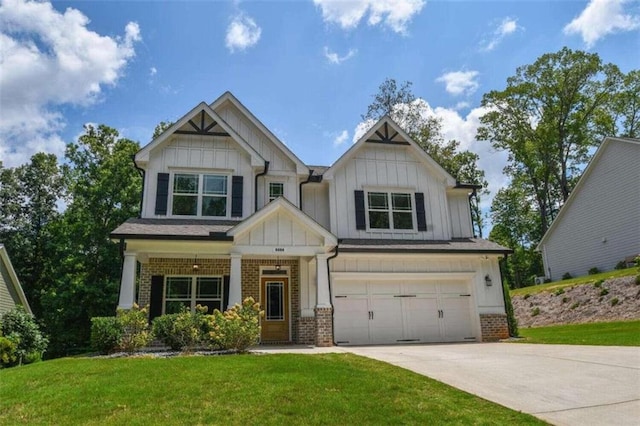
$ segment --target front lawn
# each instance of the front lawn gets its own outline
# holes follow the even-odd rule
[[[549,283],[519,288],[510,291],[510,295],[513,296],[539,293],[545,291],[549,291],[551,292],[561,288],[579,285],[592,284],[599,280],[606,280],[608,279],[640,274],[640,268],[636,267],[632,267],[626,269],[609,271],[597,274],[556,281]]]
[[[586,345],[623,346],[640,346],[640,321],[620,321],[616,322],[610,322],[579,324],[563,325],[529,328],[519,328],[519,335],[524,338],[517,342],[528,343],[557,344]]]
[[[70,358],[49,361],[0,371],[0,424],[83,424],[87,425],[130,424],[134,425],[157,424],[391,424],[545,424],[534,417],[508,409],[438,382],[397,367],[349,354],[303,355],[282,354],[278,355],[245,355],[201,357],[100,359]]]

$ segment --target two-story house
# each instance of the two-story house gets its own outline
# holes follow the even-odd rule
[[[223,310],[249,296],[259,300],[265,311],[261,334],[261,342],[286,342],[322,345],[495,340],[508,335],[498,260],[509,251],[489,241],[473,238],[469,199],[473,186],[460,184],[419,147],[388,117],[383,118],[330,167],[307,166],[228,91],[211,104],[201,103],[138,152],[133,161],[144,177],[141,217],[129,219],[110,234],[121,245],[124,257],[119,307],[129,309],[134,302],[150,306],[150,317],[200,305]]]

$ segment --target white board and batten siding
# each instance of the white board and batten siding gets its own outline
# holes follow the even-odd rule
[[[244,187],[243,214],[249,216],[253,201],[250,196],[253,191],[252,169],[249,156],[238,144],[229,137],[217,137],[193,135],[173,135],[171,140],[161,148],[151,152],[146,174],[143,205],[143,217],[150,218],[167,216],[155,216],[155,203],[157,188],[157,174],[174,172],[211,173],[219,172],[245,176],[243,183]],[[172,189],[172,183],[169,184],[169,193]]]
[[[284,211],[276,211],[264,220],[246,232],[236,237],[234,242],[234,246],[239,247],[251,247],[257,250],[260,247],[265,247],[268,251],[264,253],[274,254],[273,247],[279,247],[284,248],[282,254],[286,256],[290,251],[296,248],[304,248],[309,247],[314,248],[322,246],[325,243],[323,238],[300,223],[291,215]]]
[[[329,186],[325,183],[310,183],[302,186],[302,211],[307,214],[326,229],[330,229],[329,196]]]
[[[352,159],[336,171],[330,186],[331,224],[331,232],[341,238],[380,238],[422,240],[426,239],[437,240],[449,240],[451,236],[451,228],[445,183],[441,181],[419,160],[404,146],[394,146],[374,144],[365,144]],[[356,229],[354,190],[374,190],[378,189],[382,191],[399,190],[424,193],[427,231],[406,232],[368,231]],[[414,205],[414,224],[416,219]]]
[[[451,214],[451,220],[452,232],[451,234],[452,238],[468,238],[473,236],[473,232],[471,220],[471,216],[469,202],[469,197],[464,193],[460,194],[456,193],[449,193],[448,196],[449,209]]]
[[[599,154],[576,188],[575,193],[563,208],[561,214],[540,247],[545,264],[547,276],[554,280],[559,279],[567,272],[574,276],[586,275],[589,269],[596,267],[602,271],[613,269],[618,262],[629,256],[640,253],[640,142],[622,141],[614,139],[609,142],[604,151]]]

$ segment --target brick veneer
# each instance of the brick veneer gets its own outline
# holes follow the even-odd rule
[[[315,308],[316,322],[316,346],[321,347],[333,346],[333,338],[332,315],[332,308],[328,307],[329,308]]]
[[[482,340],[486,342],[495,341],[508,338],[509,334],[507,319],[506,314],[481,314],[480,317]]]

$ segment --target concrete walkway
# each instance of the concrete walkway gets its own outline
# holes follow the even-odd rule
[[[579,346],[569,345],[542,345],[499,343],[345,347],[339,349],[392,364],[435,379],[515,410],[528,413],[556,425],[640,425],[640,348],[632,347]]]

